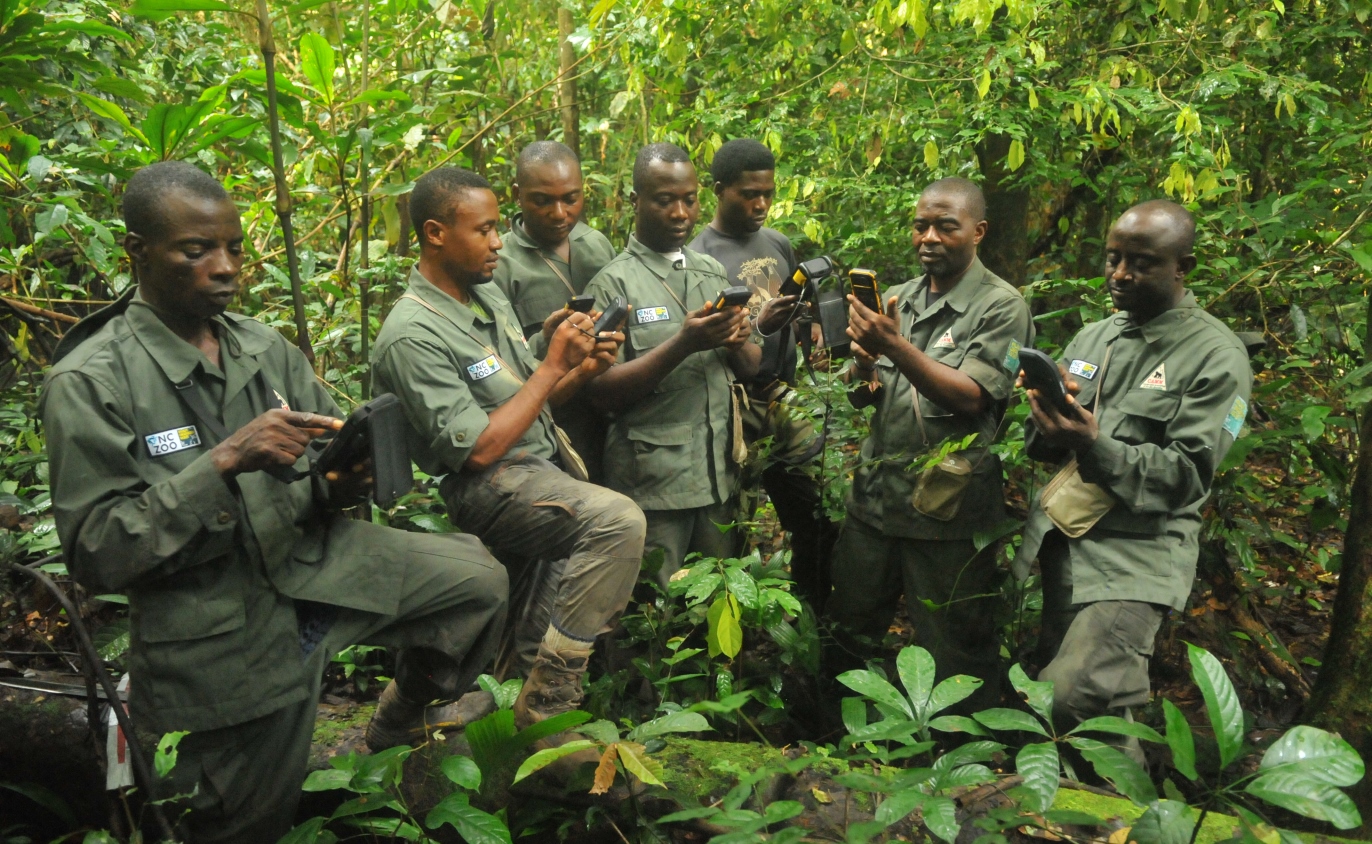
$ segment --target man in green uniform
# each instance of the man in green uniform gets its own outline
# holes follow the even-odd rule
[[[918,200],[913,238],[925,276],[890,289],[885,315],[876,314],[849,295],[854,380],[870,381],[874,372],[882,388],[848,502],[848,515],[834,552],[833,591],[827,606],[828,616],[847,631],[879,639],[889,626],[903,588],[917,643],[933,654],[940,677],[967,673],[985,682],[968,707],[994,705],[999,695],[998,584],[995,543],[978,551],[973,535],[996,528],[1005,518],[1002,468],[998,457],[987,449],[996,437],[1018,367],[1019,348],[1032,344],[1033,330],[1029,309],[1017,291],[984,267],[975,254],[987,228],[981,190],[969,180],[952,178],[931,183]],[[944,443],[959,444],[950,457],[936,460]],[[929,462],[937,466],[920,482]]]
[[[736,522],[738,469],[747,449],[742,437],[739,381],[752,378],[760,360],[760,347],[749,342],[751,327],[745,307],[713,308],[718,292],[732,284],[718,262],[685,246],[699,216],[697,174],[686,153],[670,143],[646,145],[636,156],[631,197],[636,225],[628,246],[587,287],[603,310],[618,298],[628,304],[627,342],[620,351],[619,363],[590,385],[592,399],[611,416],[604,457],[605,484],[631,497],[644,509],[648,525],[647,547],[665,552],[658,579],[663,583],[680,567],[688,552],[723,558],[737,553],[737,530],[722,533],[717,526]]]
[[[1202,507],[1209,494],[1215,471],[1244,425],[1252,379],[1245,346],[1223,323],[1206,313],[1183,284],[1194,266],[1195,221],[1183,207],[1167,201],[1150,201],[1126,211],[1108,232],[1104,274],[1117,314],[1083,329],[1064,350],[1063,362],[1076,416],[1063,416],[1029,390],[1034,425],[1025,436],[1028,453],[1039,460],[1070,463],[1062,469],[1062,494],[1042,496],[1033,506],[1014,569],[1022,578],[1037,556],[1044,581],[1042,655],[1040,679],[1054,682],[1054,710],[1063,730],[1097,714],[1129,717],[1129,707],[1148,702],[1148,660],[1164,612],[1185,607],[1195,574]],[[1137,739],[1119,742],[1125,751],[1142,762]]]
[[[837,533],[823,512],[818,482],[806,469],[823,448],[823,440],[810,419],[790,408],[797,367],[797,342],[793,327],[800,310],[795,297],[777,298],[779,286],[793,274],[797,262],[790,242],[783,234],[764,225],[775,195],[775,158],[769,149],[754,139],[734,139],[723,144],[712,159],[711,174],[718,205],[713,219],[690,244],[690,248],[719,260],[733,284],[750,287],[754,292],[749,315],[756,315],[761,351],[759,372],[747,383],[749,406],[745,408],[745,435],[752,441],[771,436],[771,445],[760,479],[783,527],[790,533],[791,573],[800,592],[821,608],[829,590],[828,559]]]
[[[533,578],[531,607],[547,609],[515,614],[513,649],[501,662],[502,674],[528,674],[514,710],[520,728],[580,705],[583,677],[594,640],[627,604],[643,557],[644,519],[636,504],[621,495],[570,476],[579,470],[574,452],[563,446],[546,406],[561,403],[612,364],[623,334],[592,335],[589,315],[573,313],[554,329],[542,364],[530,354],[509,302],[491,280],[499,259],[498,201],[485,180],[472,172],[447,167],[428,172],[416,182],[410,206],[422,250],[408,287],[377,336],[374,365],[377,390],[397,394],[408,416],[410,452],[424,472],[443,477],[440,487],[452,523],[482,539],[511,571],[516,584]]]
[[[396,678],[377,717],[394,722],[399,739],[422,738],[425,722],[462,720],[458,705],[425,712],[425,703],[465,691],[488,661],[503,621],[507,586],[504,570],[473,537],[413,534],[336,516],[337,503],[355,504],[358,478],[284,480],[293,469],[309,469],[304,449],[315,436],[341,428],[338,410],[298,349],[269,327],[224,311],[237,291],[244,237],[236,206],[216,181],[187,163],[169,162],[146,167],[130,180],[124,198],[125,246],[136,268],[138,287],[72,329],[60,345],[42,395],[57,527],[70,571],[91,592],[125,592],[131,605],[131,706],[140,726],[153,732],[192,731],[181,743],[170,793],[189,794],[188,836],[195,842],[273,842],[290,827],[305,775],[322,673],[330,655],[357,641],[402,648]]]
[[[581,221],[584,199],[581,165],[570,148],[555,141],[538,141],[526,146],[517,159],[514,197],[521,209],[502,238],[504,246],[493,278],[513,307],[519,324],[536,358],[544,356],[551,333],[568,313],[565,306],[569,299],[582,293],[591,279],[614,257],[615,251],[606,237]],[[552,411],[555,422],[566,431],[575,449],[585,461],[589,477],[598,482],[605,424],[583,395],[576,395]]]

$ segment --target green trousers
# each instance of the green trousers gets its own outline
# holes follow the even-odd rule
[[[999,588],[1005,574],[996,566],[996,545],[978,552],[971,540],[921,540],[889,536],[851,516],[844,523],[835,546],[832,573],[833,590],[826,605],[826,616],[836,624],[836,645],[827,660],[832,670],[861,666],[862,659],[874,652],[853,635],[879,641],[891,625],[902,593],[914,630],[914,643],[925,648],[935,658],[937,680],[964,673],[983,680],[982,687],[952,712],[972,712],[999,704],[1002,672],[999,635],[1003,604]]]
[[[1045,665],[1037,679],[1054,682],[1054,720],[1059,731],[1065,731],[1090,718],[1103,715],[1114,715],[1131,720],[1130,708],[1148,703],[1150,688],[1148,664],[1166,607],[1139,601],[1105,601],[1083,604],[1071,604],[1072,586],[1067,544],[1060,533],[1053,530],[1045,540],[1038,557],[1043,575],[1044,604],[1038,662]],[[1145,760],[1137,738],[1101,734],[1094,737],[1116,746],[1142,765]]]
[[[305,602],[296,604],[301,623],[301,650],[279,658],[306,660],[311,684],[301,701],[249,722],[185,735],[178,748],[178,761],[166,785],[168,796],[192,794],[179,808],[190,809],[183,821],[187,841],[244,844],[277,841],[292,825],[308,764],[323,671],[331,656],[354,642],[400,648],[396,681],[414,699],[454,698],[467,690],[487,665],[495,649],[506,612],[507,581],[505,571],[473,536],[411,533],[397,530],[386,532],[386,543],[376,548],[377,564],[389,568],[406,586],[399,610],[393,617]],[[321,631],[315,638],[307,630]]]
[[[737,556],[740,549],[741,532],[735,527],[722,532],[718,525],[732,525],[738,519],[738,502],[732,500],[703,507],[678,510],[649,510],[644,512],[647,522],[645,553],[661,548],[664,553],[663,563],[657,574],[658,583],[665,589],[669,578],[681,568],[687,554],[696,553],[706,557],[725,558]]]

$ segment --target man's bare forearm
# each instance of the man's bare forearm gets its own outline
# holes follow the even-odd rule
[[[514,397],[489,414],[488,425],[479,436],[464,465],[467,470],[483,471],[501,459],[525,434],[541,413],[550,396],[569,373],[546,362],[538,368]]]
[[[641,397],[651,392],[678,366],[692,353],[683,340],[681,334],[677,334],[641,357],[612,367],[609,371],[592,381],[589,388],[592,401],[597,408],[605,412],[618,412],[632,405]]]
[[[760,370],[762,347],[748,341],[737,349],[730,352],[728,356],[728,361],[737,379],[741,381],[750,381],[755,378]]]
[[[940,406],[957,414],[974,415],[983,411],[985,400],[982,389],[976,381],[962,372],[934,360],[911,344],[903,340],[886,352],[887,356],[915,387],[928,398]]]

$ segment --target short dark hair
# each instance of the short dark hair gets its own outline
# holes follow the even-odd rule
[[[947,177],[933,182],[925,188],[925,195],[932,192],[960,197],[966,203],[968,210],[979,222],[985,219],[986,207],[983,191],[976,183],[968,179],[959,177]]]
[[[646,145],[640,149],[636,157],[633,172],[633,189],[636,193],[642,190],[648,175],[648,168],[655,162],[674,163],[691,163],[689,155],[681,148],[674,144],[663,142]]]
[[[756,140],[740,138],[729,141],[722,145],[715,154],[711,164],[711,174],[713,181],[727,187],[738,181],[745,172],[776,170],[775,157],[769,148]]]
[[[162,209],[165,196],[173,190],[184,190],[199,198],[214,200],[231,201],[229,194],[218,181],[197,167],[183,161],[164,161],[139,169],[128,181],[122,199],[122,210],[126,231],[154,241],[164,235],[166,227]]]
[[[490,190],[490,184],[485,178],[474,172],[456,167],[439,167],[421,176],[416,182],[410,197],[409,210],[414,228],[422,245],[424,225],[430,220],[436,220],[444,224],[451,223],[461,194],[474,190]]]
[[[516,162],[516,181],[522,184],[526,177],[528,168],[539,164],[569,163],[579,167],[580,162],[573,150],[563,143],[547,140],[531,142],[520,153]]]

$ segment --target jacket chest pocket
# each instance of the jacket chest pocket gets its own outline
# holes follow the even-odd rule
[[[631,311],[627,327],[627,340],[636,358],[669,340],[680,328],[680,324],[666,307],[646,307]]]
[[[516,394],[522,386],[522,382],[501,362],[492,355],[467,362],[464,366],[465,372],[465,379],[473,396],[483,409],[489,411],[503,404]]]
[[[550,285],[543,289],[530,289],[527,285],[520,293],[520,300],[513,305],[522,328],[530,328],[541,325],[552,313],[563,308],[570,296],[561,284],[557,283],[555,288]]]
[[[1112,410],[1117,415],[1113,425],[1113,437],[1131,444],[1152,443],[1161,445],[1165,439],[1167,425],[1177,416],[1180,406],[1182,395],[1158,390],[1132,389],[1125,393]]]

